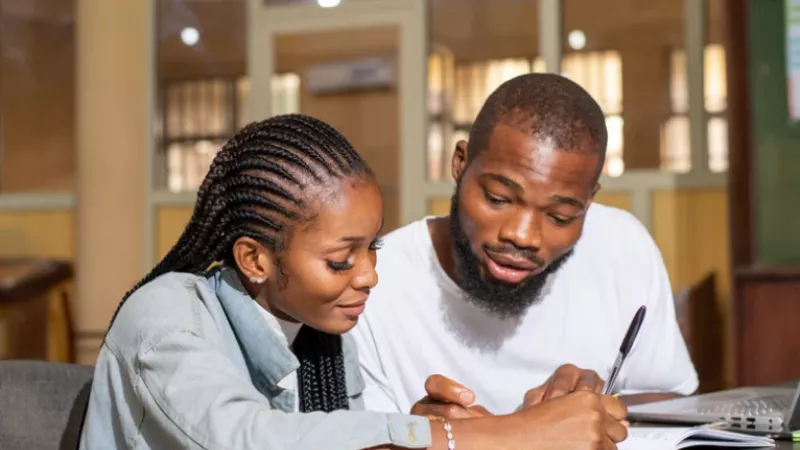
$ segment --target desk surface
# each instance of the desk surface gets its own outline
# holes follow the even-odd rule
[[[19,301],[26,301],[41,296],[55,285],[72,277],[73,271],[70,263],[60,261],[37,259],[0,259],[0,303],[9,303]]]

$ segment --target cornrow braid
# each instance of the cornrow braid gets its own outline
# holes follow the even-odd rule
[[[317,331],[307,326],[303,326],[294,341],[293,349],[300,363],[298,374],[299,395],[300,399],[299,408],[300,412],[307,412],[318,411],[329,412],[339,409],[343,409],[341,405],[347,405],[348,401],[346,386],[340,384],[340,380],[344,383],[344,360],[340,337],[327,334]],[[324,355],[336,355],[333,359]]]
[[[224,145],[213,161],[198,191],[192,217],[175,245],[155,267],[124,296],[112,319],[112,324],[124,303],[136,290],[158,277],[169,272],[205,273],[215,262],[231,262],[233,245],[240,237],[249,237],[262,243],[278,256],[284,248],[292,228],[298,221],[309,219],[303,192],[308,186],[329,184],[336,179],[356,176],[373,177],[371,170],[345,137],[328,124],[308,116],[293,114],[277,116],[246,126]],[[301,412],[330,411],[349,408],[347,394],[341,336],[328,334],[303,325],[292,347],[300,362],[298,377]]]

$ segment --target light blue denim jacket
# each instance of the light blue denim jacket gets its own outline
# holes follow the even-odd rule
[[[360,449],[390,444],[405,448],[424,448],[431,444],[430,427],[427,419],[417,416],[360,411],[364,386],[353,341],[345,334],[344,345],[346,373],[351,410],[328,413],[293,413],[297,393],[279,388],[278,383],[300,366],[292,352],[265,322],[255,302],[247,295],[233,270],[224,268],[211,273],[208,278],[184,273],[168,273],[142,287],[126,301],[110,330],[98,357],[90,400],[81,439],[80,449],[256,449],[260,450],[305,449]]]

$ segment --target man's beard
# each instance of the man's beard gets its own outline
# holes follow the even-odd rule
[[[558,271],[573,253],[573,248],[559,258],[550,263],[545,270],[518,284],[509,284],[494,280],[481,272],[481,261],[473,251],[461,224],[459,214],[459,194],[457,185],[456,192],[451,201],[450,221],[449,225],[455,262],[459,285],[465,293],[467,300],[485,311],[503,319],[518,317],[525,313],[530,306],[540,299],[543,289],[550,275]],[[529,253],[529,250],[515,249],[519,253]],[[527,259],[534,259],[537,257],[529,254]]]

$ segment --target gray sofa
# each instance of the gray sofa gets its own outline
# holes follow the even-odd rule
[[[0,450],[77,450],[82,422],[89,397],[93,373],[93,367],[79,365],[36,361],[21,361],[9,360],[0,362]]]

